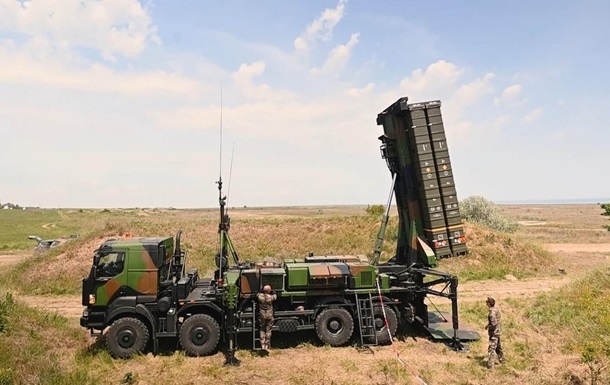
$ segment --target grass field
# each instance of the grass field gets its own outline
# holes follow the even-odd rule
[[[504,213],[522,223],[518,231],[511,234],[498,233],[478,225],[466,224],[470,253],[465,258],[442,260],[438,269],[455,273],[460,279],[460,318],[484,335],[486,312],[483,302],[487,294],[498,298],[504,317],[504,346],[509,360],[491,373],[485,367],[486,340],[474,342],[467,353],[454,353],[441,344],[409,337],[394,344],[409,367],[398,364],[389,345],[363,349],[354,346],[327,349],[309,334],[297,335],[263,359],[243,349],[237,353],[243,364],[238,368],[222,367],[223,355],[192,359],[168,346],[160,356],[147,355],[126,361],[111,359],[100,340],[96,343],[78,325],[80,279],[88,272],[93,251],[103,239],[123,235],[173,235],[177,229],[183,229],[183,242],[189,254],[188,265],[209,273],[216,246],[216,210],[162,210],[158,209],[100,210],[66,210],[0,211],[0,384],[145,384],[167,379],[183,384],[220,383],[243,384],[417,384],[415,372],[429,384],[608,384],[607,368],[610,351],[610,308],[607,304],[610,297],[610,233],[601,227],[608,222],[595,205],[557,205],[501,206]],[[277,259],[314,254],[371,254],[380,218],[368,215],[362,206],[346,207],[293,207],[232,210],[231,234],[242,259]],[[78,232],[81,237],[47,254],[31,256],[34,242],[26,238],[31,234],[44,238],[64,236]],[[394,252],[396,217],[392,216],[384,247],[387,259]]]

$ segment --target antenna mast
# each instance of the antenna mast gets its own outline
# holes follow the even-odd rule
[[[230,191],[232,176],[232,168],[233,164],[234,148],[235,142],[233,142],[230,167],[229,181],[227,195],[227,203],[226,212],[228,216],[229,208],[229,204],[228,206],[230,195]]]
[[[221,94],[220,129],[220,147],[219,151],[220,155],[219,163],[220,165],[218,185],[219,195],[220,217],[218,233],[219,233],[219,250],[216,256],[216,264],[219,269],[217,278],[222,280],[223,269],[227,268],[228,263],[227,252],[227,247],[235,264],[239,264],[239,259],[237,253],[229,236],[228,232],[230,225],[230,219],[225,208],[227,201],[227,196],[223,196],[222,191],[222,84],[221,86]]]

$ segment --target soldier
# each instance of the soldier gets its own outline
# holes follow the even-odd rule
[[[499,359],[500,363],[504,363],[504,358],[501,343],[501,313],[499,309],[495,307],[495,302],[494,298],[488,297],[485,304],[489,307],[488,320],[488,324],[484,327],[488,332],[489,337],[488,356],[488,368],[493,368],[495,362],[496,354]]]
[[[270,285],[265,285],[262,291],[258,294],[257,298],[260,305],[260,315],[259,319],[260,323],[260,334],[261,346],[263,350],[268,350],[270,346],[272,330],[274,320],[273,315],[273,301],[277,300],[277,295],[272,291]]]

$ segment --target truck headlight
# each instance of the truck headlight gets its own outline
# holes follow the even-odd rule
[[[96,298],[95,294],[89,294],[89,304],[95,304],[96,300]]]

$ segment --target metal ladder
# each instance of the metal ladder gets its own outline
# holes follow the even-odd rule
[[[356,294],[356,298],[357,312],[359,321],[358,321],[361,343],[362,346],[376,346],[378,343],[375,325],[372,296],[369,292],[368,294]]]
[[[257,312],[256,301],[252,301],[252,338],[253,340],[252,349],[256,351],[262,350],[262,347],[260,339],[260,334],[258,333],[257,322]]]

